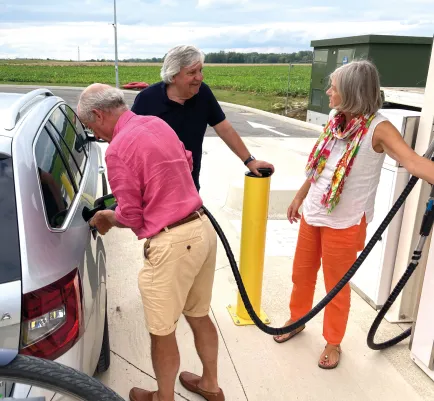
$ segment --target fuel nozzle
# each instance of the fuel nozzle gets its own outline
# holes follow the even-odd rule
[[[420,231],[420,235],[423,236],[428,237],[431,231],[434,221],[434,202],[433,191],[434,187],[433,187],[430,198],[428,200],[425,212],[423,218]]]
[[[83,219],[87,222],[88,221],[99,211],[108,209],[112,210],[116,210],[117,204],[116,200],[112,194],[109,194],[97,199],[94,204],[94,208],[92,209],[87,208],[89,207],[84,207],[83,210],[82,215]]]

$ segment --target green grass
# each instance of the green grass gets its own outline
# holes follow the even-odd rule
[[[2,62],[0,66],[0,83],[36,83],[56,85],[86,86],[95,82],[115,84],[114,66],[106,65],[99,66],[79,65],[50,65],[50,63],[44,63],[28,65]],[[288,67],[280,65],[226,66],[205,66],[204,70],[205,82],[213,88],[233,91],[278,96],[286,96],[288,81]],[[120,83],[123,84],[134,81],[144,81],[150,84],[160,81],[160,66],[135,66],[119,66]],[[308,96],[311,70],[311,66],[292,66],[291,73],[290,96]]]
[[[285,106],[288,83],[288,66],[282,65],[204,65],[204,80],[212,89],[216,97],[220,101],[243,105],[275,113],[282,114]],[[22,63],[0,60],[0,83],[6,84],[29,84],[45,86],[65,85],[83,87],[95,82],[115,84],[114,65],[104,65],[67,63],[57,63],[47,61]],[[310,85],[311,65],[295,65],[291,69],[288,109],[299,109],[306,105]],[[143,81],[150,84],[160,81],[160,65],[123,65],[119,66],[120,85],[135,81]],[[304,120],[305,114],[296,112],[287,115]]]
[[[214,89],[223,89],[269,95],[285,96],[288,88],[288,66],[242,66],[206,67],[204,71],[206,82]],[[291,70],[291,79],[289,92],[291,96],[307,96],[309,91],[311,70],[311,66],[294,66]]]
[[[219,102],[220,101],[242,105],[270,112],[281,112],[285,105],[286,98],[281,96],[265,94],[258,95],[247,92],[243,92],[218,89],[213,89],[213,92]],[[305,98],[293,97],[289,97],[288,105],[290,105],[294,102],[303,101]]]

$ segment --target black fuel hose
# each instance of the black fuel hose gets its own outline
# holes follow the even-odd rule
[[[238,287],[241,298],[250,317],[258,328],[270,335],[280,335],[287,334],[303,325],[317,315],[336,295],[350,280],[357,271],[380,238],[383,233],[408,196],[418,180],[418,177],[412,176],[401,194],[362,252],[354,263],[344,276],[328,294],[307,314],[291,324],[287,326],[279,328],[270,327],[262,322],[254,310],[246,291],[236,262],[230,246],[224,233],[218,223],[207,208],[203,207],[205,213],[210,220],[222,243],[229,261],[234,276]],[[409,276],[404,283],[408,281]]]
[[[434,186],[433,186],[422,221],[420,231],[420,237],[412,257],[411,261],[402,277],[398,282],[390,295],[376,317],[368,333],[367,342],[368,347],[374,350],[381,350],[397,344],[411,335],[412,327],[397,336],[381,343],[375,343],[374,338],[380,324],[381,324],[382,320],[418,266],[426,239],[430,235],[434,221]]]
[[[410,336],[412,331],[411,327],[402,333],[395,337],[381,343],[375,343],[374,337],[383,319],[395,300],[401,292],[409,279],[417,267],[417,263],[411,262],[407,268],[405,272],[399,281],[383,306],[377,315],[368,333],[367,342],[368,347],[374,350],[382,350],[397,344]]]
[[[287,334],[308,322],[320,312],[353,277],[382,235],[414,187],[419,178],[415,176],[411,176],[410,180],[376,231],[355,262],[330,292],[304,316],[287,326],[277,328],[271,327],[263,323],[254,310],[244,285],[234,256],[225,234],[214,217],[206,207],[202,206],[206,215],[210,220],[226,252],[241,298],[250,317],[257,327],[269,335],[282,335]],[[392,339],[378,344],[374,342],[374,336],[385,315],[402,290],[417,267],[425,240],[431,230],[434,219],[434,186],[431,196],[431,208],[424,218],[421,229],[421,239],[413,255],[412,260],[406,271],[397,284],[374,321],[368,334],[367,343],[370,348],[376,350],[387,348],[396,344],[411,335],[411,328]],[[83,210],[83,216],[87,222],[99,209],[87,210]],[[434,152],[434,140],[424,156],[433,160],[431,156]],[[113,204],[109,208],[114,210],[117,204]]]

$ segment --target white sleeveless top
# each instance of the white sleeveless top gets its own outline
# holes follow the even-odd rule
[[[335,170],[336,165],[345,150],[347,140],[337,140],[332,150],[322,173],[314,184],[312,183],[303,204],[303,216],[308,224],[314,226],[324,226],[339,229],[344,229],[359,224],[366,213],[366,223],[371,222],[373,218],[375,198],[385,154],[375,152],[372,146],[373,134],[377,125],[387,119],[379,113],[377,113],[360,145],[359,151],[355,159],[350,173],[346,179],[340,200],[336,207],[328,214],[327,209],[321,203],[322,196],[326,191]],[[333,109],[330,116],[334,113]]]

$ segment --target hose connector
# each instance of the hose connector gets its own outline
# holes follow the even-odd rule
[[[430,197],[428,200],[425,212],[423,218],[420,231],[420,235],[425,237],[429,237],[434,221],[434,198]]]

